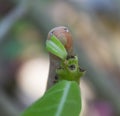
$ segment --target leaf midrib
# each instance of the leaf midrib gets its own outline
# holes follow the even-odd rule
[[[60,101],[59,105],[57,109],[57,111],[55,115],[56,116],[61,116],[62,111],[64,107],[65,102],[67,98],[69,90],[70,90],[70,83],[68,83],[65,87],[64,92],[63,90],[63,94]]]

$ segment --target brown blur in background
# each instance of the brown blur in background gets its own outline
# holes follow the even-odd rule
[[[81,116],[120,116],[120,1],[118,0],[0,0],[0,116],[17,116],[28,106],[43,95],[45,91],[47,79],[49,68],[49,57],[47,52],[45,48],[45,43],[49,30],[57,26],[67,26],[71,32],[73,37],[75,51],[79,58],[81,67],[86,70],[86,75],[81,80],[80,86],[81,86],[82,101],[83,103]]]

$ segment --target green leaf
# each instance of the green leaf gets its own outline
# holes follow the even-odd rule
[[[22,116],[79,116],[81,109],[81,104],[80,89],[77,83],[76,82],[68,81],[63,80],[65,81],[60,81],[60,82],[56,84],[47,91],[42,98],[37,101],[32,105],[24,112],[23,112]]]
[[[51,40],[47,40],[46,43],[46,47],[48,51],[55,55],[64,60],[67,56],[67,52],[65,48],[62,43],[61,43],[59,39],[57,39],[53,34],[50,39]]]

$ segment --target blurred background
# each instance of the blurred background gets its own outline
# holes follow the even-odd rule
[[[45,91],[46,85],[49,69],[49,56],[45,48],[45,43],[49,30],[57,26],[67,26],[71,32],[73,37],[75,51],[79,58],[81,67],[86,70],[86,75],[81,80],[80,87],[81,85],[82,100],[83,104],[81,116],[120,116],[120,1],[118,0],[48,0],[0,0],[0,116],[17,116],[27,107],[32,103],[43,95]]]

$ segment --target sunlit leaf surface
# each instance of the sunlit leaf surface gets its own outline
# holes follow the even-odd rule
[[[81,105],[80,90],[78,84],[76,82],[66,81],[61,81],[47,91],[42,98],[37,101],[27,109],[23,112],[22,116],[79,116],[81,109]]]

